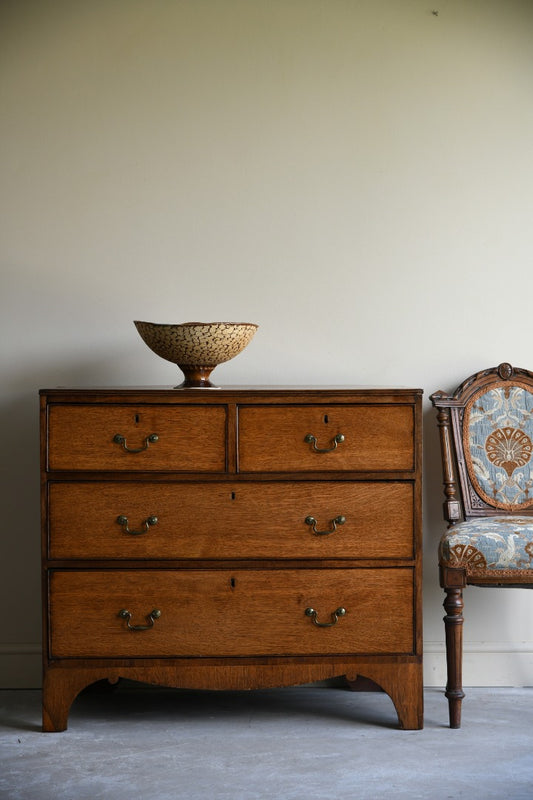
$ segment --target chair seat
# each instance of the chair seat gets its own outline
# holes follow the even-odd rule
[[[441,538],[439,549],[439,560],[441,565],[450,567],[465,568],[468,576],[484,576],[495,573],[516,575],[533,570],[533,517],[517,516],[492,516],[478,518],[455,524]]]

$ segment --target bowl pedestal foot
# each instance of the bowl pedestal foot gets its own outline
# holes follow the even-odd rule
[[[174,388],[178,389],[193,388],[221,388],[210,381],[210,376],[215,367],[211,366],[183,365],[178,365],[184,374],[185,378],[183,382]]]

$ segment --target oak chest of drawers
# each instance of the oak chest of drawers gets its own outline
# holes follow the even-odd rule
[[[133,388],[41,390],[41,433],[44,651],[43,729],[53,731],[66,729],[70,704],[82,688],[97,680],[126,678],[159,685],[211,689],[247,689],[291,685],[346,675],[348,686],[361,675],[380,685],[392,697],[402,728],[422,728],[421,539],[421,391],[404,389],[255,388],[210,390],[137,389]]]

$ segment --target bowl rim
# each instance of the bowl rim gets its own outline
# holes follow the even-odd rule
[[[258,324],[246,322],[232,322],[226,321],[204,322],[167,323],[158,323],[140,320],[133,320],[134,324],[149,325],[155,327],[179,328],[184,327],[201,327],[218,326],[251,327],[258,328]]]

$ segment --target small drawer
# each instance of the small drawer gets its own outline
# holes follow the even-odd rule
[[[159,471],[222,472],[226,467],[226,410],[224,406],[112,405],[52,405],[49,410],[48,431],[49,435],[48,454],[48,470],[76,471],[81,470]]]
[[[238,559],[250,558],[289,559],[413,559],[414,493],[410,482],[336,482],[302,481],[298,482],[170,483],[100,482],[52,482],[49,487],[49,556],[53,559]]]
[[[358,654],[409,654],[413,652],[413,620],[414,598],[412,570],[407,568],[392,569],[330,570],[196,570],[175,572],[150,570],[56,571],[50,575],[50,658],[84,657],[125,658],[197,656],[258,656]]]
[[[414,470],[414,408],[409,405],[389,405],[318,406],[306,405],[277,407],[245,406],[238,408],[238,439],[239,471],[244,472],[374,471],[378,472]]]

